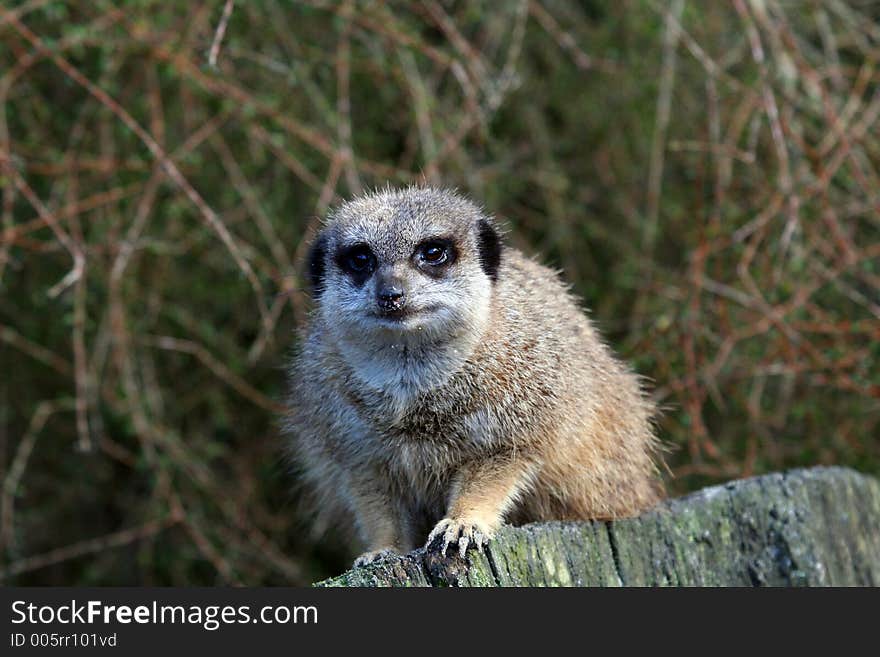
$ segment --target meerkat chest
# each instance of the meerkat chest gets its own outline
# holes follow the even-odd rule
[[[375,395],[370,399],[361,399],[358,405],[359,415],[374,433],[390,447],[408,445],[411,452],[429,452],[433,449],[450,450],[465,448],[476,439],[474,428],[467,420],[468,415],[481,406],[479,400],[467,398],[451,390],[444,390],[442,394],[425,394],[413,400],[398,400],[385,395]]]
[[[410,396],[396,395],[389,391],[371,390],[356,386],[347,388],[345,395],[352,409],[360,420],[372,444],[390,460],[397,458],[409,468],[430,467],[440,459],[456,461],[466,458],[484,445],[493,427],[477,418],[484,418],[491,401],[483,393],[467,376],[455,376],[441,386]]]

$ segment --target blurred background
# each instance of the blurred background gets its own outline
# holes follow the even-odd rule
[[[309,305],[296,264],[317,218],[340,200],[376,186],[424,181],[458,187],[508,224],[511,242],[562,270],[614,348],[645,376],[662,408],[672,495],[735,478],[811,464],[841,464],[880,475],[880,1],[551,0],[382,2],[70,1],[3,1],[0,17],[0,576],[2,584],[302,585],[346,569],[350,553],[337,539],[312,532],[279,431],[286,361]]]

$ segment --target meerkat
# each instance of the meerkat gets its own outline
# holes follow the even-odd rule
[[[469,546],[481,547],[506,520],[514,524],[546,520],[612,519],[635,515],[655,504],[662,495],[657,441],[651,424],[655,410],[633,372],[613,355],[558,274],[504,243],[494,219],[455,191],[422,187],[381,190],[344,203],[330,214],[309,250],[308,267],[315,306],[291,366],[288,424],[293,452],[324,508],[348,512],[367,550],[354,561],[357,567],[390,554],[408,552],[422,543],[437,545],[443,554],[455,543],[463,557]]]

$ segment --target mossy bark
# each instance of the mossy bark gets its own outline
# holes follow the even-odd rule
[[[819,467],[731,482],[663,503],[660,507],[637,518],[608,522],[553,522],[503,528],[484,551],[470,551],[464,560],[456,554],[445,558],[424,549],[350,571],[318,586],[828,586],[880,585],[880,481],[845,468]]]

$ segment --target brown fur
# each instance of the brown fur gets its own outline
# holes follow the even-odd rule
[[[317,307],[292,368],[289,424],[294,452],[325,506],[349,511],[368,550],[357,563],[365,563],[389,551],[406,552],[426,540],[426,530],[463,550],[490,537],[504,519],[515,523],[559,519],[608,519],[634,515],[654,505],[663,493],[657,470],[658,443],[650,425],[655,409],[641,389],[638,378],[613,355],[557,274],[509,247],[503,248],[495,282],[481,268],[476,223],[489,220],[472,204],[451,192],[420,188],[379,192],[341,207],[324,228],[326,277]],[[332,250],[352,238],[368,242],[411,293],[414,305],[422,297],[460,303],[459,294],[478,300],[461,306],[455,322],[414,324],[396,334],[372,332],[368,323],[347,332],[347,325],[371,302],[369,282],[356,290],[334,266]],[[407,257],[419,240],[440,229],[457,237],[458,259],[443,276],[430,279],[407,270]],[[350,354],[367,355],[355,364]],[[443,350],[443,360],[431,360]]]

